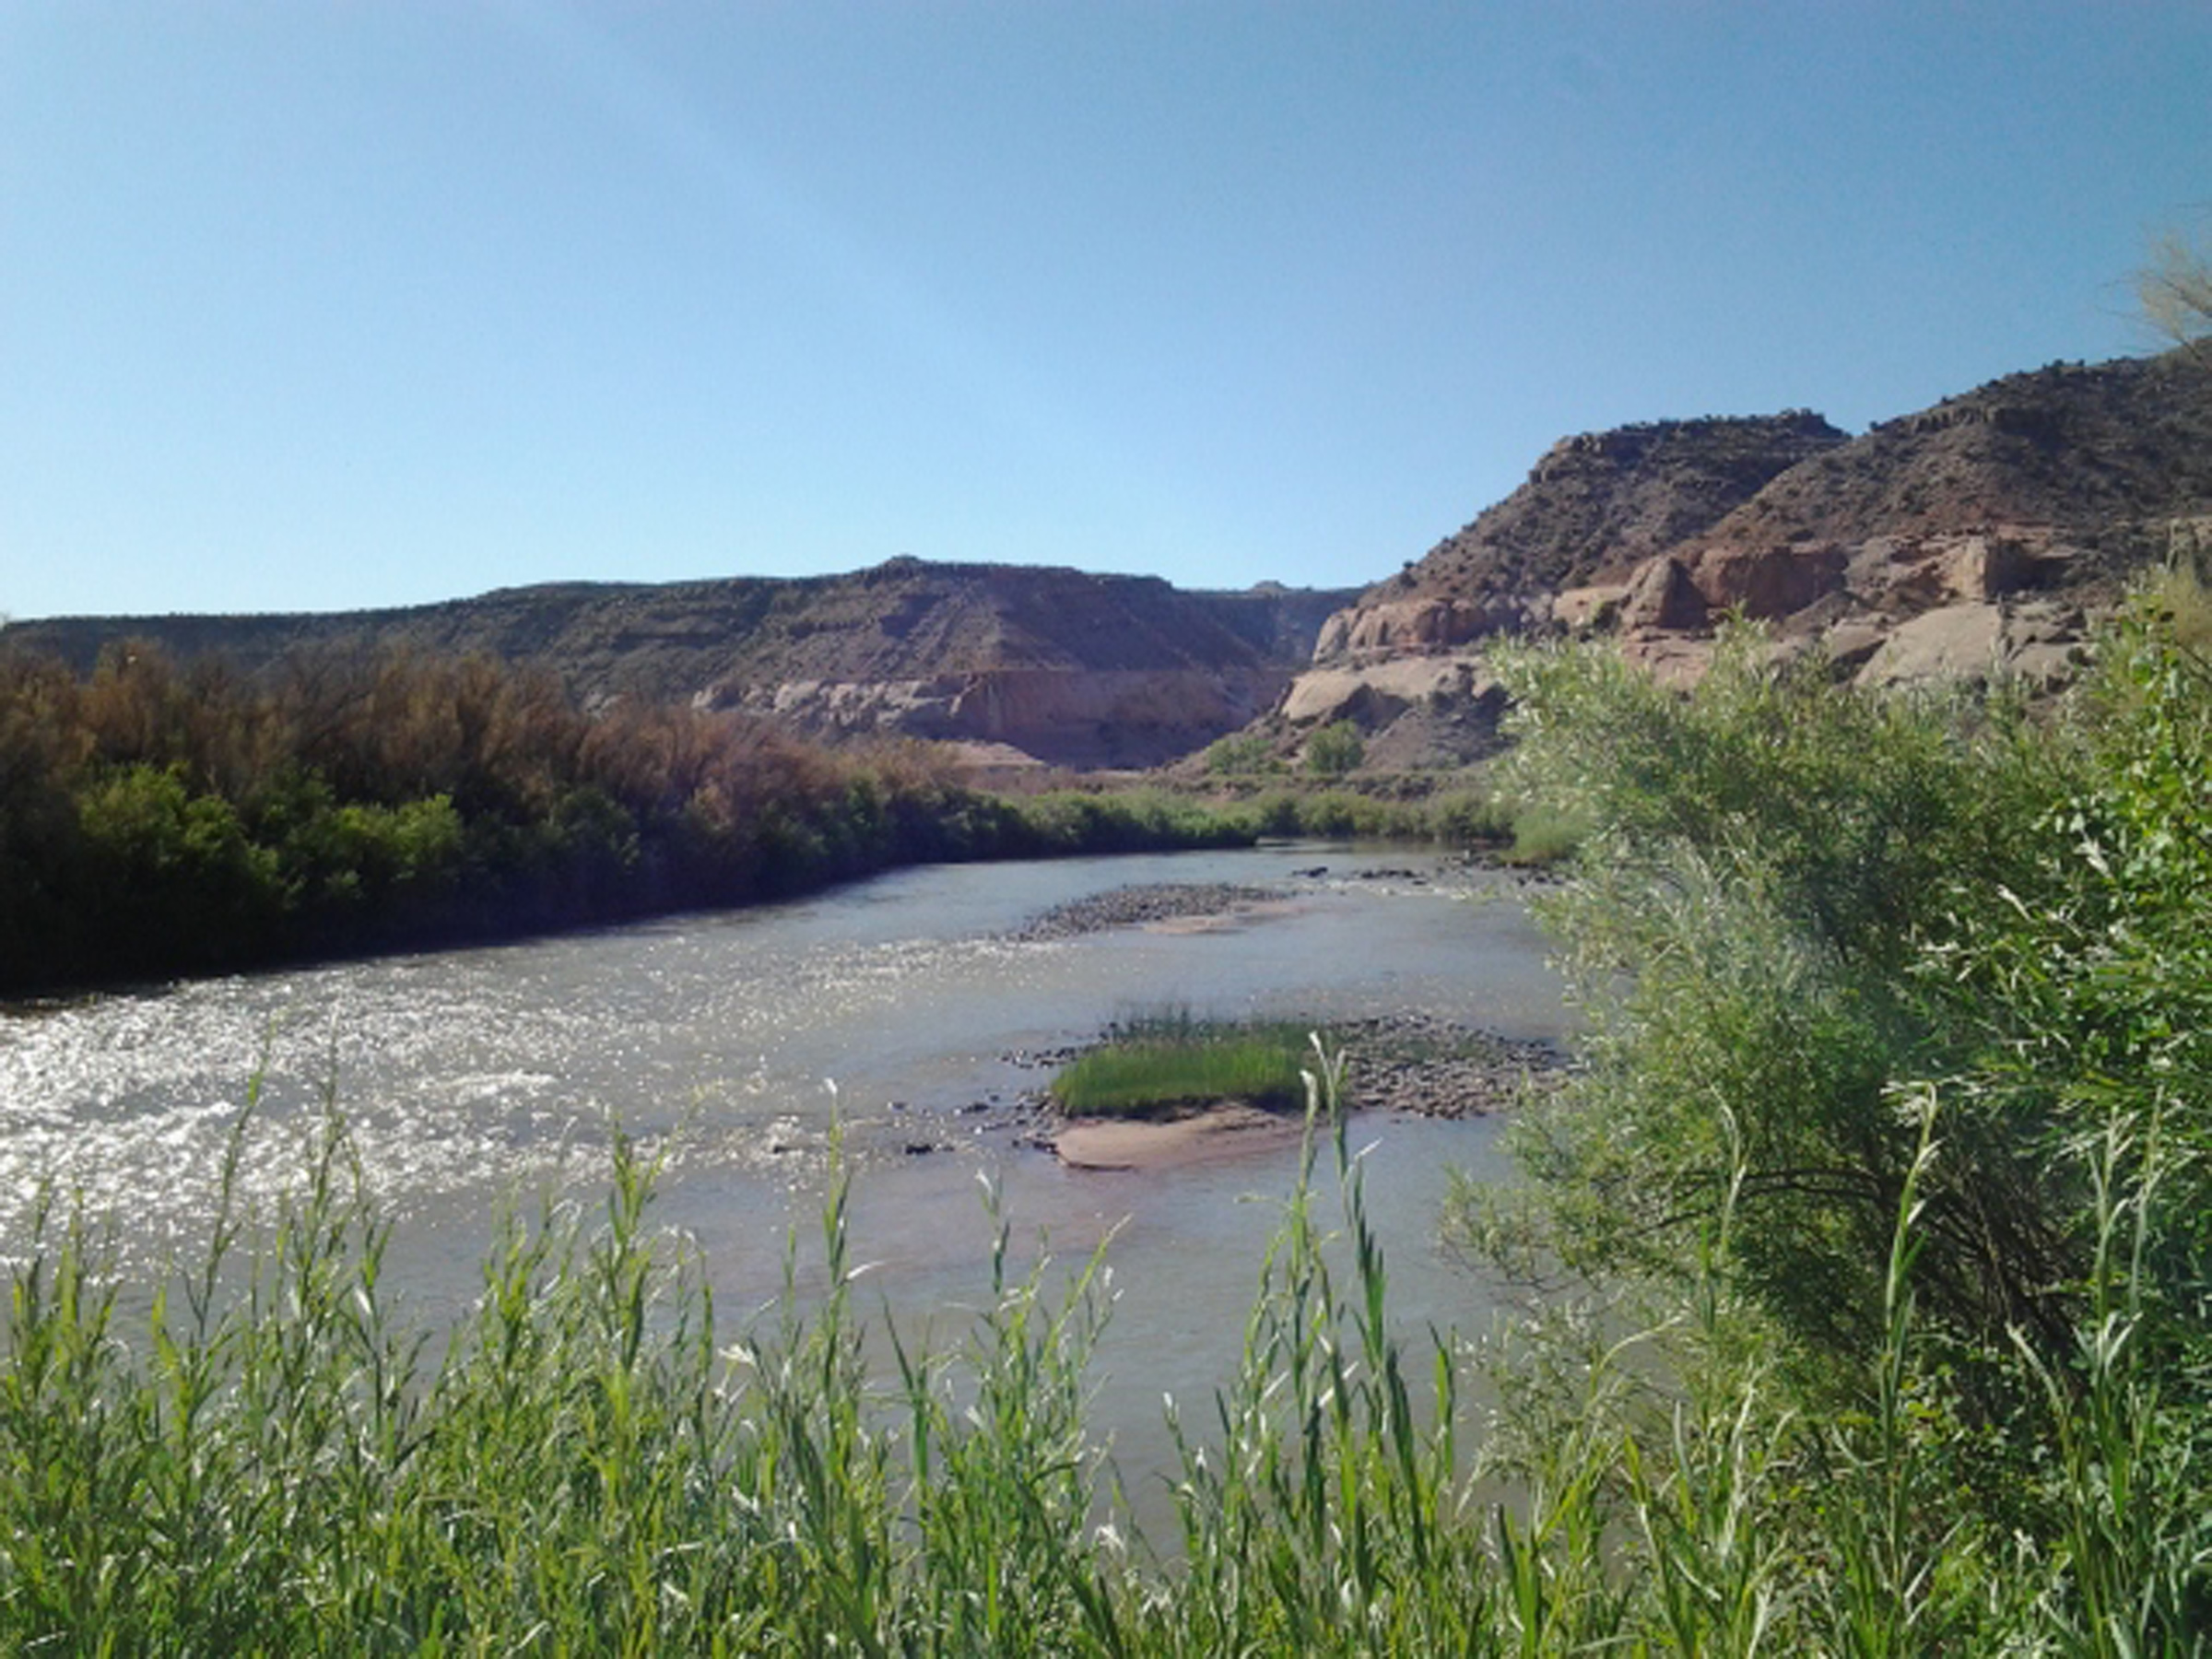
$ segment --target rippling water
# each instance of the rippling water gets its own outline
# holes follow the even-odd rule
[[[1085,1040],[1121,1013],[1170,1002],[1206,1012],[1328,1018],[1412,1008],[1521,1036],[1560,1034],[1561,994],[1509,885],[1404,853],[1300,848],[912,870],[791,905],[690,917],[543,942],[205,982],[0,1017],[0,1251],[19,1251],[34,1193],[48,1180],[112,1219],[125,1264],[144,1270],[194,1243],[206,1225],[234,1124],[257,1092],[242,1137],[240,1184],[251,1206],[296,1183],[328,1099],[342,1107],[371,1183],[401,1219],[392,1265],[418,1304],[434,1315],[470,1297],[498,1206],[601,1182],[610,1123],[669,1154],[657,1214],[696,1239],[726,1306],[769,1296],[781,1279],[787,1235],[810,1228],[835,1115],[852,1155],[857,1248],[903,1321],[950,1316],[980,1293],[988,1239],[976,1177],[999,1182],[1018,1238],[1079,1257],[1118,1226],[1112,1255],[1123,1290],[1112,1342],[1132,1398],[1203,1387],[1233,1348],[1277,1206],[1294,1170],[1286,1153],[1145,1176],[1071,1171],[1018,1144],[988,1105],[1043,1081],[1008,1056]],[[1410,1315],[1475,1313],[1466,1280],[1436,1264],[1428,1234],[1444,1164],[1485,1165],[1494,1125],[1386,1119],[1363,1124],[1373,1206],[1390,1220],[1394,1292]],[[1130,929],[1048,942],[1008,942],[1006,934],[1049,906],[1125,884],[1226,881],[1283,887],[1290,901],[1261,918],[1199,931]]]

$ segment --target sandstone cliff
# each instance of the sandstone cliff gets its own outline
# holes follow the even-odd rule
[[[1494,742],[1493,722],[1469,717],[1498,702],[1478,667],[1478,643],[1497,632],[1606,633],[1656,673],[1687,680],[1703,671],[1717,621],[1733,614],[1770,623],[1788,649],[1822,648],[1841,671],[1879,682],[2007,673],[2049,686],[2067,677],[2089,623],[2132,573],[2162,558],[2212,556],[2212,375],[2183,354],[2089,366],[2062,364],[2007,377],[1852,438],[1803,410],[1765,418],[1654,423],[1561,441],[1513,494],[1324,626],[1313,667],[1288,692],[1276,718],[1294,728],[1345,717],[1359,721],[1397,753],[1450,759]]]
[[[343,648],[367,641],[451,653],[482,652],[551,667],[587,705],[631,696],[757,710],[823,736],[907,735],[1002,746],[1041,760],[1069,766],[1149,766],[1173,758],[1241,725],[1271,706],[1310,653],[1321,618],[1353,595],[1266,586],[1241,593],[1187,593],[1158,578],[1089,574],[1066,569],[943,564],[901,558],[852,575],[788,580],[762,578],[655,584],[568,583],[511,590],[424,607],[314,616],[94,618],[16,624],[0,631],[0,649],[52,652],[85,669],[111,640],[148,638],[181,657],[218,653],[253,673],[302,648]]]
[[[942,738],[1069,766],[1150,766],[1187,753],[1256,719],[1289,749],[1320,724],[1351,718],[1368,731],[1370,760],[1389,767],[1453,761],[1493,747],[1502,697],[1482,668],[1480,643],[1498,633],[1603,633],[1657,673],[1688,680],[1703,671],[1718,620],[1735,614],[1767,621],[1788,649],[1822,649],[1840,670],[1879,682],[2004,672],[2054,685],[2070,673],[2088,626],[2130,573],[2162,557],[2212,561],[2212,372],[2180,354],[2015,374],[1852,438],[1814,413],[1653,422],[1562,440],[1540,459],[1523,486],[1397,574],[1357,594],[1264,586],[1240,594],[1187,593],[1156,578],[900,559],[834,578],[536,586],[411,609],[327,616],[73,618],[0,629],[0,649],[48,650],[86,667],[107,641],[147,636],[182,656],[217,653],[254,672],[291,651],[371,641],[546,664],[590,704],[631,695],[754,710],[832,738],[877,734]]]

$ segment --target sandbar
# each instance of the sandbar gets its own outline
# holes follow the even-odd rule
[[[1072,1168],[1097,1171],[1142,1171],[1176,1167],[1221,1158],[1241,1156],[1297,1143],[1303,1131],[1303,1115],[1272,1112],[1244,1102],[1229,1101],[1171,1119],[1143,1120],[1089,1118],[1070,1120],[1053,1137],[1053,1147],[1062,1162]]]

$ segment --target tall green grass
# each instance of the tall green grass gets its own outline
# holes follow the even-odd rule
[[[1005,1221],[988,1214],[992,1300],[957,1347],[929,1349],[862,1311],[842,1176],[823,1200],[818,1290],[791,1274],[774,1308],[734,1328],[721,1317],[689,1250],[649,1223],[655,1164],[618,1135],[600,1210],[551,1204],[502,1227],[474,1309],[433,1347],[394,1316],[382,1265],[393,1226],[364,1192],[334,1115],[296,1197],[262,1223],[225,1202],[206,1259],[130,1319],[96,1236],[52,1205],[12,1278],[0,1382],[0,1650],[23,1653],[1148,1654],[2193,1653],[2204,1649],[2203,1401],[2171,1388],[2136,1348],[2131,1300],[2143,1186],[2172,1151],[2149,1124],[2097,1149],[2108,1177],[2100,1297],[2077,1371],[2051,1378],[2067,1427],[2018,1523],[1994,1518],[1965,1490],[1941,1372],[1921,1347],[1911,1307],[1926,1215],[1920,1184],[1946,1153],[1931,1096],[1893,1221],[1880,1343],[1865,1370],[1830,1376],[1825,1411],[1792,1375],[1790,1345],[1716,1270],[1747,1213],[1724,1203],[1710,1225],[1695,1294],[1654,1322],[1509,1344],[1487,1361],[1505,1385],[1481,1412],[1467,1391],[1474,1354],[1454,1337],[1402,1332],[1337,1098],[1339,1067],[1317,1055],[1300,1175],[1258,1277],[1241,1362],[1210,1400],[1171,1402],[1173,1536],[1137,1537],[1086,1412],[1092,1350],[1113,1298],[1104,1262],[1018,1272]]]
[[[1052,1098],[1064,1112],[1077,1116],[1160,1117],[1214,1102],[1240,1100],[1275,1110],[1294,1111],[1304,1101],[1311,1053],[1299,1026],[1195,1020],[1186,1015],[1146,1016],[1119,1025],[1103,1042],[1076,1058],[1056,1075],[1051,1086]]]

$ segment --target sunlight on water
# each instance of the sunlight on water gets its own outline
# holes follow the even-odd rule
[[[656,1215],[694,1240],[729,1308],[773,1295],[794,1237],[804,1266],[836,1124],[853,1169],[855,1242],[902,1319],[957,1322],[980,1292],[989,1238],[975,1182],[990,1172],[1022,1245],[1078,1262],[1110,1234],[1123,1295],[1107,1353],[1119,1360],[1104,1402],[1135,1422],[1155,1414],[1160,1388],[1202,1389],[1234,1343],[1296,1157],[1283,1154],[1142,1178],[1071,1171],[1018,1142],[1008,1111],[1048,1075],[1019,1056],[1079,1041],[1133,1008],[1181,1003],[1200,1011],[1323,1019],[1414,1009],[1533,1038],[1560,1034],[1562,999],[1524,917],[1491,877],[1442,872],[1429,859],[1308,848],[912,871],[800,903],[509,947],[219,980],[0,1018],[0,1252],[19,1253],[41,1182],[111,1221],[126,1266],[142,1270],[194,1247],[208,1223],[233,1133],[254,1099],[238,1144],[238,1197],[250,1218],[299,1183],[334,1097],[368,1182],[400,1218],[392,1270],[431,1314],[466,1302],[498,1209],[565,1189],[595,1205],[610,1124],[667,1157]],[[1390,1197],[1394,1286],[1415,1318],[1468,1293],[1428,1240],[1443,1166],[1489,1159],[1492,1124],[1382,1122],[1371,1177]],[[1281,887],[1280,911],[1230,926],[1192,932],[1127,929],[1030,944],[1004,936],[1047,908],[1089,893],[1159,880]]]

